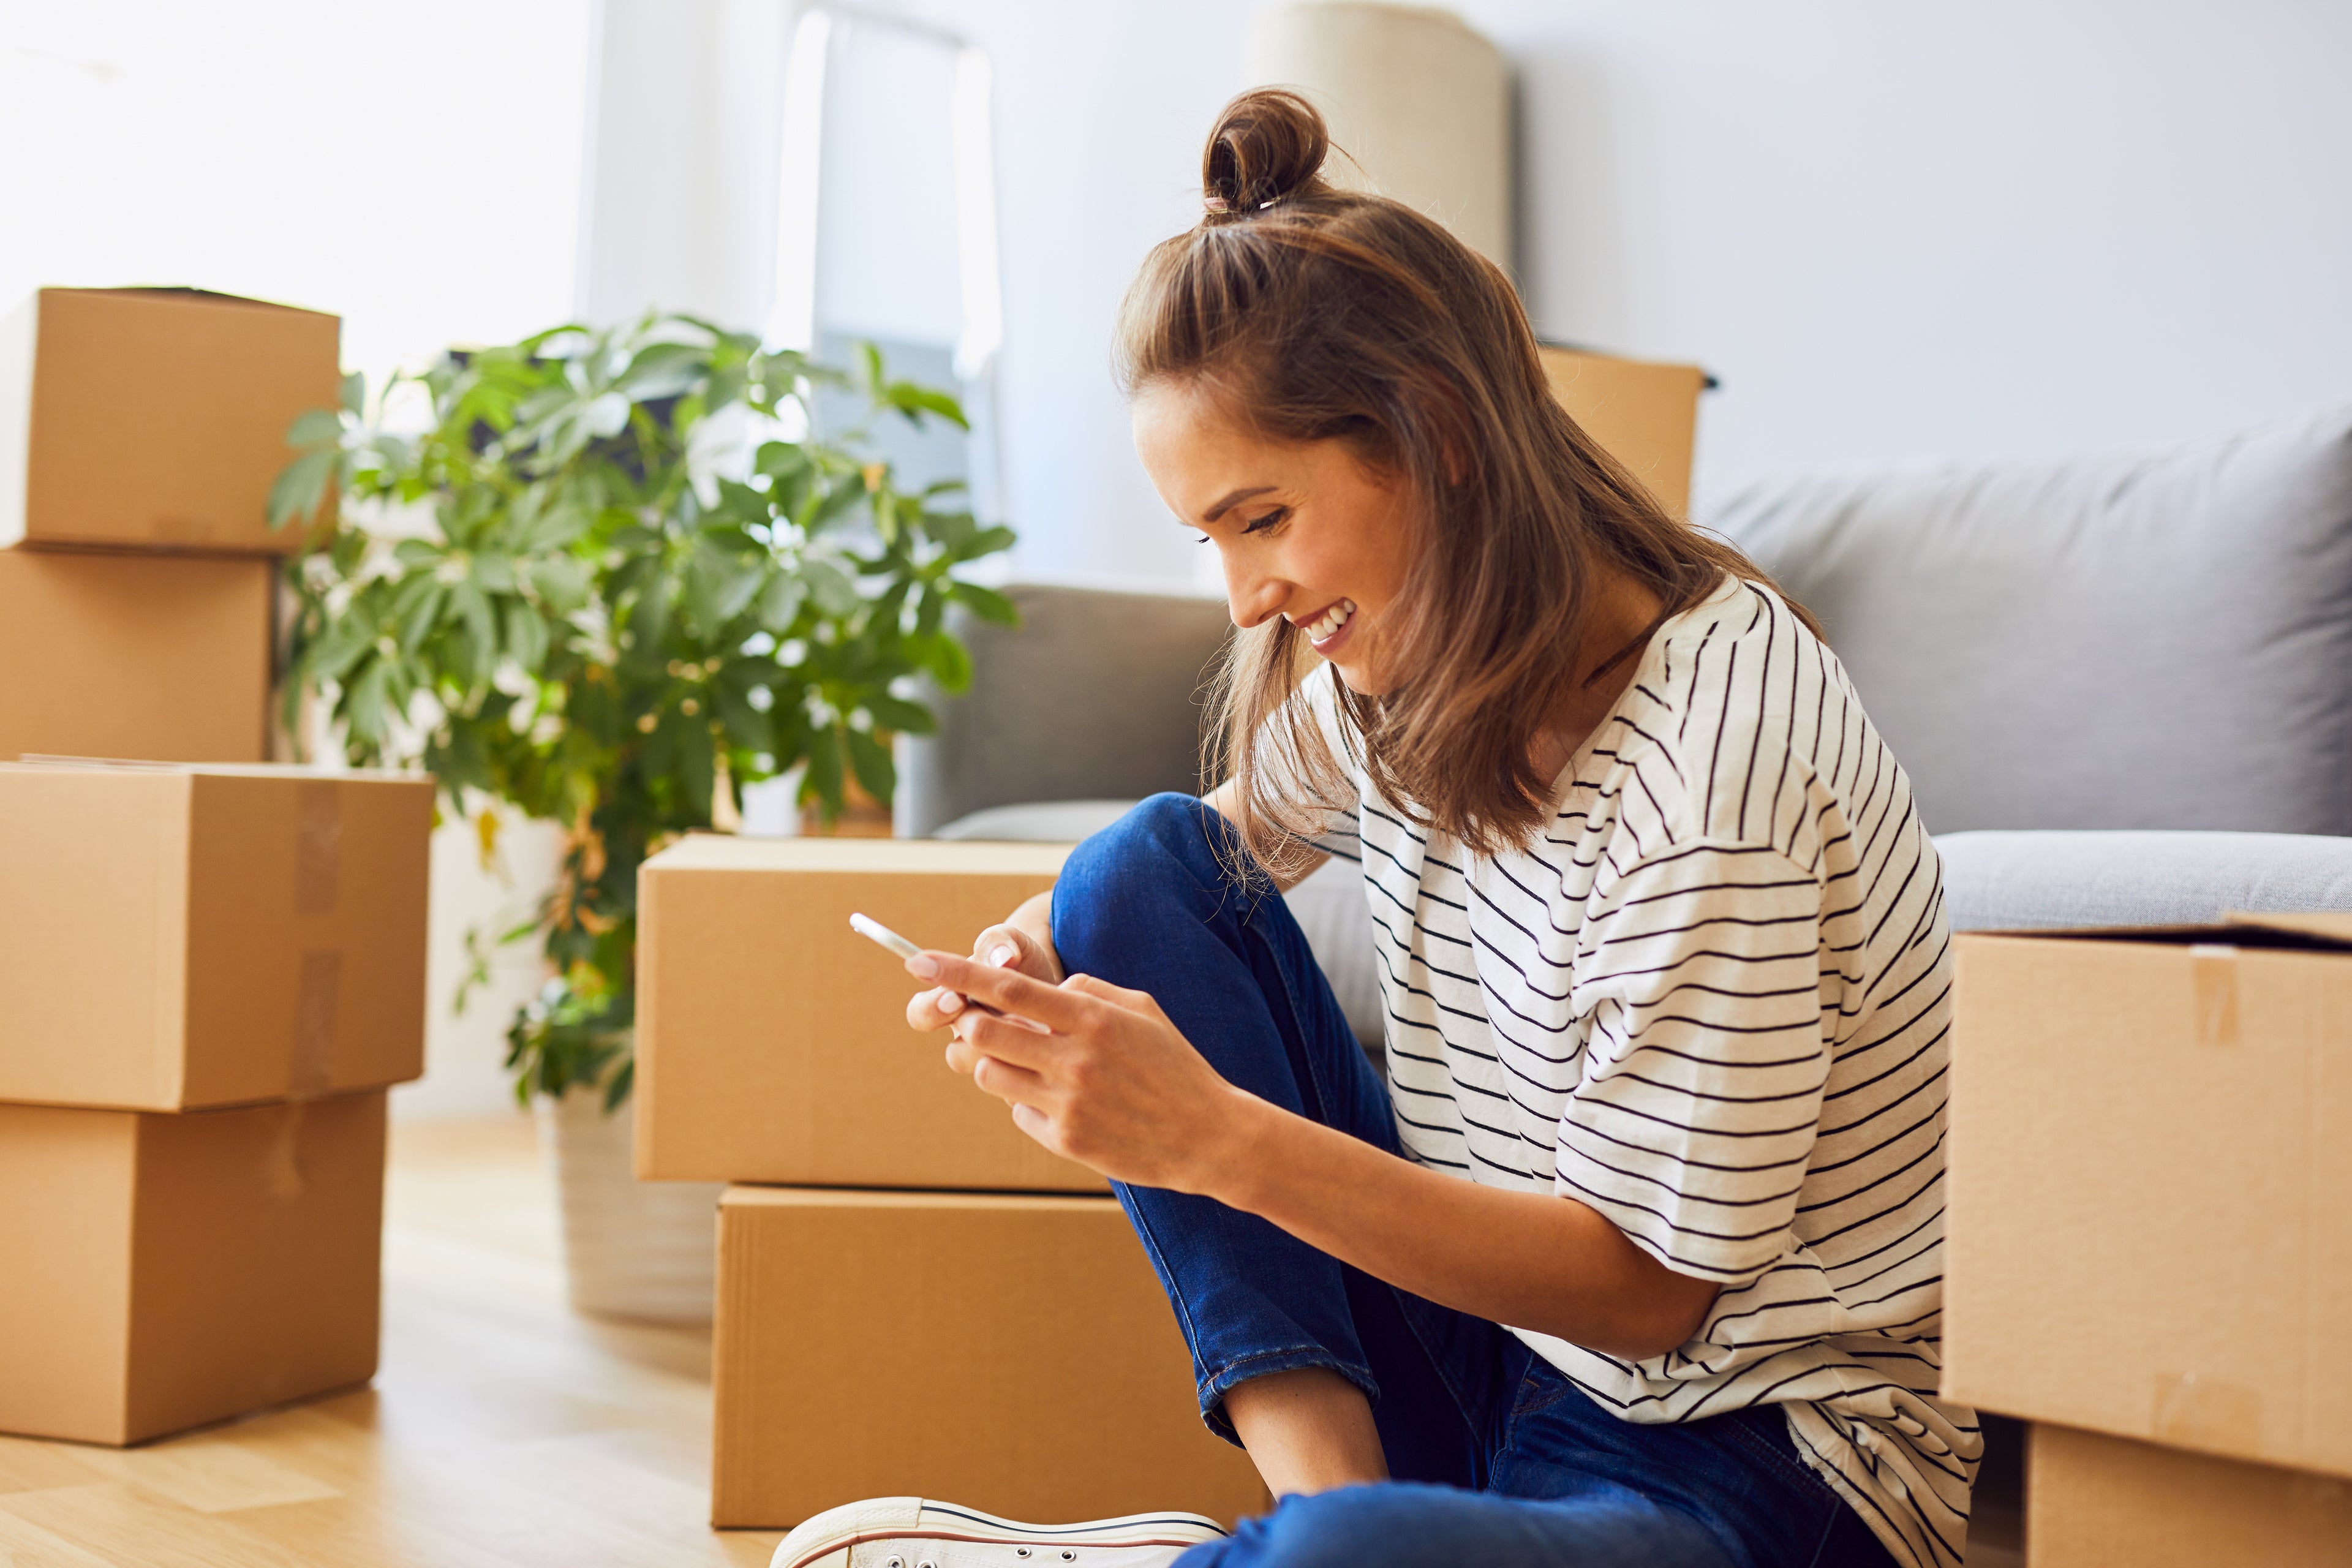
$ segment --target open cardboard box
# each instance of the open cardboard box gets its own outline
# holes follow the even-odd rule
[[[1960,935],[1950,1091],[1942,1392],[1983,1409],[2231,1458],[2352,1477],[2352,915],[2239,915],[2212,929]]]
[[[63,762],[0,764],[0,1100],[162,1111],[215,1107],[388,1085],[420,1076],[423,1065],[430,783],[420,775],[330,772],[291,767]]]
[[[268,528],[266,509],[271,485],[296,454],[285,443],[290,425],[304,411],[339,407],[339,319],[331,315],[192,289],[41,289],[0,319],[0,542],[87,548],[289,553],[302,544],[302,527]]]

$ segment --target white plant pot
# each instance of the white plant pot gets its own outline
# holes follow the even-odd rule
[[[541,1151],[557,1183],[562,1211],[563,1251],[571,1303],[583,1313],[677,1323],[707,1323],[714,1317],[716,1262],[716,1205],[723,1187],[719,1184],[638,1182],[633,1174],[633,1120],[626,1108],[607,1116],[599,1089],[573,1089],[559,1101],[541,1095],[534,1103]]]

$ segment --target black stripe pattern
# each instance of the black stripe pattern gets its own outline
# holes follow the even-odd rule
[[[1592,1206],[1671,1268],[1723,1284],[1711,1315],[1690,1342],[1656,1359],[1630,1364],[1537,1332],[1519,1336],[1612,1411],[1632,1421],[1671,1423],[1769,1402],[1784,1406],[1797,1447],[1910,1568],[1958,1563],[1979,1442],[1973,1413],[1937,1399],[1946,1066],[1951,965],[1937,861],[1903,773],[1873,730],[1837,658],[1764,586],[1730,580],[1654,635],[1625,694],[1570,766],[1549,830],[1528,851],[1483,861],[1377,795],[1335,813],[1327,848],[1361,861],[1380,951],[1391,1093],[1403,1147],[1418,1162],[1483,1183],[1570,1196]],[[1301,689],[1329,722],[1328,676]]]

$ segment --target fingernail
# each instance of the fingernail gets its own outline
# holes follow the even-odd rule
[[[1008,944],[1000,946],[992,951],[988,957],[989,963],[993,966],[1003,966],[1013,961],[1017,955],[1016,949]]]
[[[961,1010],[964,1005],[964,997],[951,991],[942,990],[939,994],[935,1004],[938,1011],[945,1015],[952,1015]]]
[[[935,978],[940,971],[938,961],[927,953],[919,953],[905,961],[908,972],[919,978]]]

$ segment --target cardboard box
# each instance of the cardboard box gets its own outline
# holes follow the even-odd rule
[[[942,1064],[943,1036],[918,1036],[905,1025],[905,1003],[919,988],[895,956],[851,931],[846,917],[860,910],[921,944],[954,952],[1055,880],[1068,847],[1026,844],[832,838],[751,839],[698,835],[653,856],[640,870],[635,1154],[640,1178],[1009,1191],[1107,1191],[1096,1173],[1048,1152],[1016,1129],[1006,1107]]]
[[[301,543],[301,529],[269,530],[265,503],[276,477],[296,455],[285,443],[290,424],[300,413],[340,405],[339,319],[331,315],[185,289],[43,289],[0,320],[0,544],[285,553]]]
[[[1646,485],[1671,516],[1687,516],[1693,467],[1697,402],[1711,382],[1706,372],[1696,366],[1628,360],[1555,345],[1538,350],[1556,396],[1580,426]]]
[[[2216,931],[1959,937],[1949,1119],[1942,1393],[1984,1409],[2246,1459],[2352,1477],[2352,916],[2244,916]]]
[[[719,1203],[713,1524],[782,1529],[835,1505],[882,1495],[923,1495],[1032,1522],[1066,1522],[1160,1509],[1196,1511],[1226,1522],[1268,1505],[1248,1457],[1206,1430],[1198,1415],[1190,1356],[1160,1286],[1118,1204],[1111,1198],[918,1194],[733,1187]]]
[[[259,762],[266,756],[270,690],[272,563],[258,561],[143,559],[0,551],[0,762],[30,752],[139,757],[196,762]]]
[[[2352,1562],[2352,1482],[2303,1472],[2223,1459],[2053,1426],[2035,1426],[2031,1439],[2026,1562],[2033,1568],[2216,1568],[2240,1564],[2271,1568],[2340,1568]]]
[[[0,764],[0,1100],[172,1111],[387,1085],[422,1073],[431,784],[417,775],[331,773],[288,766]]]
[[[386,1095],[381,1090],[317,1100],[178,1116],[0,1104],[0,1431],[121,1446],[368,1380],[375,1371]]]

